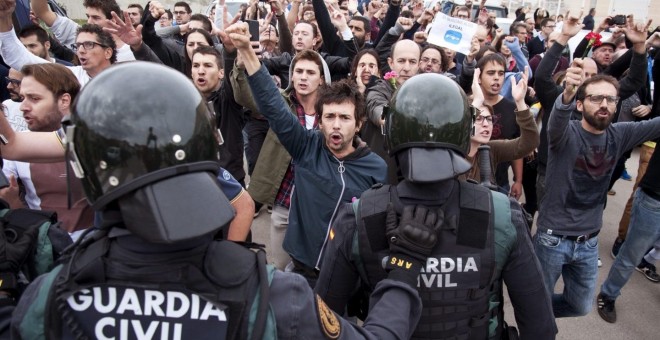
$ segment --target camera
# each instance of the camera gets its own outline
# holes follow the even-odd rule
[[[609,20],[608,24],[611,25],[625,25],[626,23],[626,16],[624,15],[617,15],[615,16]]]

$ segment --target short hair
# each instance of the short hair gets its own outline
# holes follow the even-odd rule
[[[172,10],[166,9],[168,10],[165,10],[163,14],[167,14],[168,18],[168,20],[172,20],[173,19],[173,15],[171,11]]]
[[[93,8],[98,9],[102,11],[106,17],[107,20],[112,18],[111,12],[115,12],[117,15],[121,15],[122,12],[120,7],[115,0],[84,0],[82,5],[86,8]]]
[[[376,61],[378,72],[376,75],[380,74],[381,66],[380,59],[378,54],[376,50],[372,48],[366,48],[361,50],[357,53],[353,59],[352,66],[351,64],[350,79],[356,80],[357,76],[357,68],[360,60],[364,55],[368,54],[374,57]]]
[[[365,17],[356,15],[357,16],[353,16],[349,21],[349,22],[354,20],[362,22],[364,27],[365,33],[371,33],[371,28],[370,21],[366,18]]]
[[[458,12],[464,11],[468,13],[468,16],[470,16],[470,11],[468,7],[464,6],[459,6],[456,8],[455,15],[458,15]]]
[[[196,54],[209,55],[211,55],[215,57],[215,61],[218,68],[221,69],[224,67],[223,57],[220,53],[215,47],[211,46],[200,46],[193,51],[193,59]]]
[[[487,55],[487,52],[493,52],[490,54],[498,54],[498,51],[493,46],[489,45],[484,45],[486,46],[481,47],[475,56],[475,60],[478,62]],[[503,57],[502,58],[504,61]]]
[[[547,18],[544,18],[541,22],[541,26],[544,27],[542,26],[547,26],[548,22],[554,22],[555,20],[551,18],[545,17]]]
[[[185,7],[185,9],[187,13],[191,13],[192,11],[191,7],[190,6],[187,2],[183,1],[179,1],[174,4],[173,8],[176,7]]]
[[[212,24],[209,18],[205,15],[200,13],[196,13],[191,16],[190,21],[198,21],[202,22],[203,27],[207,32],[211,32],[212,30]]]
[[[41,27],[37,25],[33,24],[29,24],[21,29],[18,33],[18,38],[26,38],[36,34],[37,39],[41,44],[45,44],[49,39],[48,32]]]
[[[184,74],[189,77],[191,76],[191,69],[192,61],[186,52],[185,47],[187,44],[188,39],[191,34],[196,33],[202,34],[209,45],[209,46],[213,46],[214,44],[210,33],[203,29],[196,28],[189,31],[184,37]]]
[[[521,21],[516,21],[518,22],[514,22],[510,27],[509,35],[517,35],[517,32],[518,28],[523,28],[527,33],[527,27],[525,23]]]
[[[442,72],[446,72],[448,68],[449,64],[449,59],[444,50],[444,49],[436,45],[430,44],[429,44],[423,48],[421,52],[420,57],[421,59],[421,55],[427,50],[432,49],[437,50],[440,54],[441,70]]]
[[[592,15],[595,13],[596,9],[595,8],[592,8],[589,10],[589,14]]]
[[[300,24],[306,24],[311,26],[312,27],[313,37],[318,37],[319,33],[316,25],[310,21],[306,20],[300,20],[295,24],[294,28]]]
[[[50,91],[52,92],[55,98],[58,98],[67,92],[71,97],[72,104],[80,90],[80,83],[71,70],[61,64],[55,63],[42,63],[40,64],[29,64],[22,67],[21,72],[24,77],[32,76],[38,82],[46,87]]]
[[[81,33],[85,33],[96,34],[98,41],[98,43],[112,49],[112,55],[110,61],[113,65],[117,60],[117,51],[116,44],[111,34],[104,31],[99,25],[93,24],[84,24],[78,28],[77,35]]]
[[[490,63],[494,63],[499,65],[502,66],[505,71],[506,69],[506,62],[503,56],[502,56],[498,53],[491,53],[480,58],[477,63],[477,68],[478,68],[483,71],[485,65],[489,64]]]
[[[144,11],[144,7],[143,9],[142,5],[135,3],[127,5],[127,8],[137,8],[139,12],[140,16],[142,16]]]
[[[599,74],[591,77],[585,80],[578,88],[576,92],[576,99],[582,101],[586,98],[586,88],[590,85],[596,83],[605,82],[609,83],[614,86],[618,96],[619,90],[619,84],[617,80],[613,77],[609,75]]]
[[[356,125],[357,125],[366,120],[365,101],[363,94],[358,90],[358,86],[352,81],[344,78],[343,80],[322,86],[319,90],[316,103],[314,108],[320,118],[323,113],[323,105],[332,104],[352,103],[355,107],[355,112],[354,116],[356,120]]]
[[[325,75],[322,58],[318,53],[310,49],[304,49],[296,54],[295,58],[292,62],[291,69],[293,70],[298,61],[302,60],[306,60],[313,61],[319,68],[321,76],[325,81]]]

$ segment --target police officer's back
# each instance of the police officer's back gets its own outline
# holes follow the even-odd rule
[[[417,286],[424,305],[423,314],[412,339],[497,339],[515,335],[514,330],[505,328],[503,317],[502,281],[506,284],[514,309],[521,336],[525,338],[551,339],[557,333],[549,298],[545,293],[540,269],[532,248],[528,228],[518,203],[483,186],[457,180],[459,175],[468,171],[471,165],[464,159],[468,151],[473,114],[463,91],[451,80],[441,75],[425,74],[413,77],[400,88],[391,102],[386,119],[385,130],[389,151],[396,159],[401,181],[395,186],[376,186],[364,193],[359,200],[343,208],[332,228],[333,238],[329,244],[315,291],[337,312],[366,316],[364,302],[369,292],[384,276],[381,263],[387,260],[387,236],[382,227],[390,209],[395,209],[398,215],[405,214],[405,205],[421,205],[444,213],[444,223],[438,234],[439,240],[418,276]]]

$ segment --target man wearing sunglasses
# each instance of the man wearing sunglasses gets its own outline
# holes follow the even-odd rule
[[[556,100],[547,126],[548,148],[548,161],[545,180],[546,193],[541,203],[534,242],[535,251],[543,270],[545,283],[552,300],[555,317],[572,317],[586,315],[591,310],[598,273],[598,235],[602,226],[603,208],[607,198],[607,188],[617,161],[625,151],[645,141],[660,137],[660,118],[640,122],[612,123],[619,98],[619,83],[615,78],[605,75],[596,75],[584,80],[584,70],[585,62],[581,59],[575,59],[567,71],[563,93]],[[561,294],[553,294],[555,285],[561,274],[565,287]],[[582,120],[570,120],[574,108],[582,114]]]

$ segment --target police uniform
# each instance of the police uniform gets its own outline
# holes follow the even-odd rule
[[[251,296],[241,297],[243,304],[210,300],[208,294],[195,293],[180,285],[182,278],[163,272],[152,272],[154,277],[148,278],[145,274],[139,283],[113,279],[75,291],[62,307],[54,297],[50,300],[47,285],[51,285],[51,295],[57,288],[52,274],[39,277],[23,294],[12,320],[12,336],[16,338],[44,338],[47,334],[53,338],[70,339],[75,334],[68,325],[79,325],[74,329],[91,338],[133,339],[143,335],[149,338],[174,339],[248,339],[255,320],[249,318],[259,308],[256,283],[251,281],[256,268],[254,263],[242,272],[231,276],[215,277],[221,269],[225,271],[230,260],[235,263],[242,261],[236,253],[254,257],[254,253],[230,241],[205,241],[198,245],[188,244],[194,251],[185,247],[179,251],[145,254],[145,244],[131,235],[113,236],[107,261],[113,262],[113,253],[121,254],[123,262],[141,256],[159,260],[148,264],[153,268],[167,268],[166,272],[176,273],[184,259],[202,262],[207,248],[222,248],[223,259],[210,260],[205,265],[216,265],[215,273],[205,274],[225,282],[212,282],[217,286],[235,290],[237,283],[252,286]],[[416,291],[408,284],[388,279],[381,281],[375,289],[372,296],[374,307],[371,312],[374,317],[359,327],[339,317],[312,291],[302,276],[269,269],[270,286],[268,290],[271,317],[267,321],[263,339],[283,338],[288,339],[404,339],[409,337],[421,311],[421,302]],[[233,319],[230,306],[243,309],[244,318]],[[56,319],[59,323],[49,321],[54,315],[71,317]],[[145,267],[147,261],[138,261]],[[115,266],[115,275],[121,275]],[[62,333],[52,333],[59,328]]]
[[[385,229],[387,206],[392,205],[399,214],[404,206],[413,204],[444,212],[444,222],[437,235],[439,239],[418,275],[417,286],[423,302],[423,313],[411,339],[498,339],[515,337],[518,333],[505,325],[503,317],[503,282],[507,287],[522,338],[553,339],[557,331],[549,298],[546,294],[538,261],[534,254],[526,221],[518,203],[481,185],[456,180],[472,166],[465,159],[469,144],[473,113],[462,90],[451,80],[441,75],[423,74],[411,78],[400,87],[390,103],[385,125],[385,134],[388,150],[396,158],[401,181],[395,186],[375,186],[363,193],[360,199],[343,207],[330,231],[330,238],[315,290],[336,313],[365,317],[368,313],[365,307],[369,292],[384,276],[383,264],[389,259],[384,251],[388,242]]]
[[[502,316],[503,300],[501,295],[502,281],[506,284],[522,338],[555,339],[556,328],[549,301],[544,289],[541,272],[531,244],[528,228],[519,204],[494,191],[486,206],[461,207],[460,191],[475,190],[476,184],[454,182],[453,190],[448,199],[433,194],[433,185],[427,185],[418,192],[404,181],[393,191],[397,198],[391,198],[391,187],[374,188],[364,193],[360,200],[343,207],[334,225],[315,292],[337,313],[360,314],[359,298],[369,294],[385,273],[379,264],[386,255],[382,253],[385,233],[382,227],[382,210],[367,207],[383,206],[392,201],[402,204],[423,204],[433,208],[442,208],[445,212],[446,223],[439,241],[418,277],[418,289],[423,300],[424,311],[412,339],[500,339],[506,330]],[[487,209],[488,217],[480,221],[477,210]],[[474,194],[489,197],[488,193],[477,188]],[[357,285],[362,291],[354,291]]]

